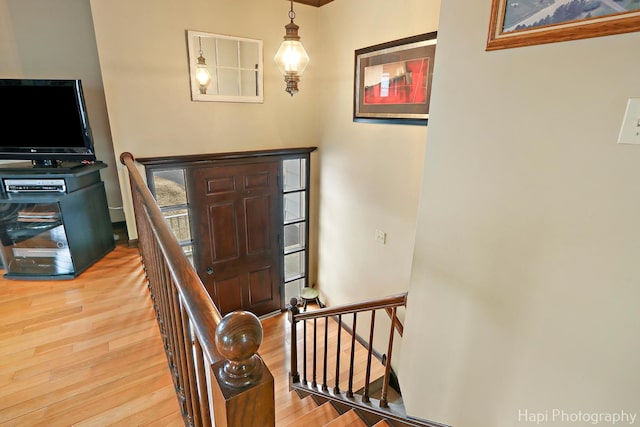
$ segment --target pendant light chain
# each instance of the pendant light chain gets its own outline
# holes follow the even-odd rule
[[[293,8],[293,0],[291,0],[291,8],[288,15],[289,16],[292,23],[293,23],[294,19],[296,16],[295,12]]]

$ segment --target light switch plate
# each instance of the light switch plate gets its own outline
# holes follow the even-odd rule
[[[629,98],[626,111],[623,121],[618,140],[618,144],[640,144],[640,98]]]

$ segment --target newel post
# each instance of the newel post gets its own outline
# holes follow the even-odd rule
[[[215,341],[218,351],[226,359],[212,365],[212,387],[215,427],[270,427],[275,425],[274,379],[257,352],[262,341],[263,331],[259,320],[254,314],[244,311],[236,311],[226,315],[216,328]]]

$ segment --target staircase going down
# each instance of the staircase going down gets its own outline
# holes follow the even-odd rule
[[[408,417],[400,393],[393,388],[395,376],[386,362],[391,357],[394,335],[402,336],[402,328],[396,315],[396,309],[406,303],[406,294],[355,304],[348,306],[324,308],[302,313],[297,309],[296,301],[292,300],[289,324],[290,337],[286,345],[290,362],[288,391],[295,396],[290,399],[291,408],[276,410],[276,426],[281,427],[295,426],[312,427],[332,426],[399,427],[441,427],[440,425]],[[390,335],[384,356],[373,349],[374,330],[377,326],[385,334]],[[380,313],[377,325],[375,310]],[[276,407],[278,407],[278,390],[276,390]]]
[[[302,414],[282,425],[282,427],[297,427],[301,426],[308,427],[367,427],[372,425],[366,423],[362,417],[358,415],[354,409],[349,409],[342,413],[339,412],[331,402],[317,403],[312,396],[302,398],[306,411]],[[375,427],[395,427],[382,420],[374,424]]]

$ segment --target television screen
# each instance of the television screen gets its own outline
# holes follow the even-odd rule
[[[57,166],[58,162],[68,161],[79,162],[96,160],[93,141],[80,80],[66,80],[0,79],[0,101],[3,113],[0,113],[0,125],[3,130],[3,136],[0,140],[0,159],[30,160],[37,166]]]

